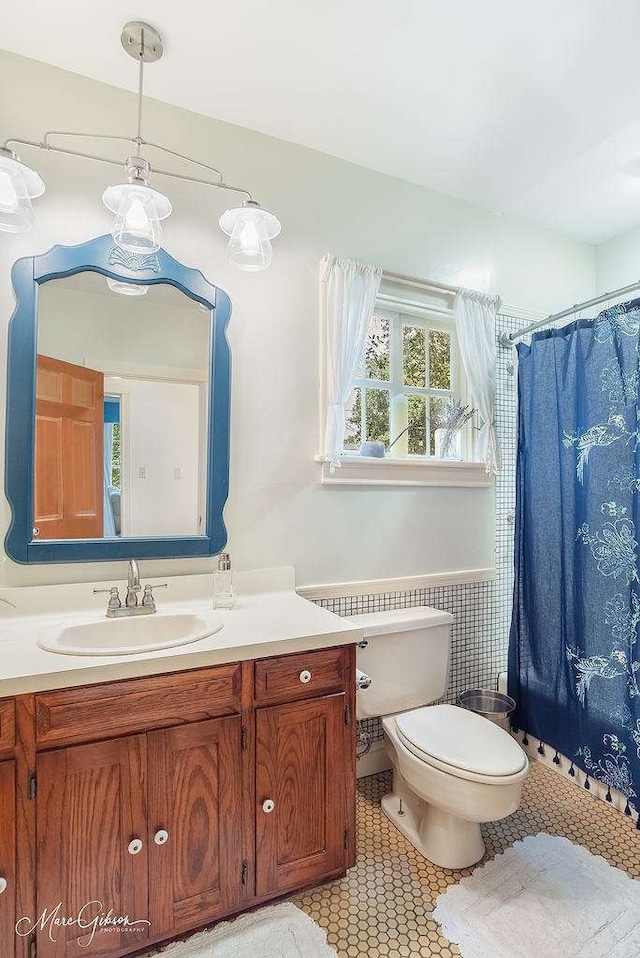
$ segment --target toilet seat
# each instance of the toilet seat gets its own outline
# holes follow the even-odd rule
[[[514,739],[503,729],[479,715],[456,706],[445,704],[415,709],[395,716],[395,729],[402,744],[418,758],[430,765],[458,778],[493,784],[503,784],[526,772],[528,764],[525,753]]]

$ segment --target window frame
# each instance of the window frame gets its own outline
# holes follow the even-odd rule
[[[426,401],[426,436],[430,438],[430,398],[459,398],[466,406],[469,402],[469,389],[463,367],[454,320],[441,317],[427,308],[407,310],[400,305],[396,310],[385,306],[376,306],[372,317],[389,321],[389,380],[383,380],[361,377],[354,379],[352,389],[360,389],[361,415],[359,447],[366,439],[367,426],[366,411],[366,389],[377,389],[389,392],[389,409],[395,395],[422,396]],[[404,371],[403,330],[405,326],[422,329],[425,333],[425,387],[405,385]],[[449,337],[450,349],[450,389],[431,388],[429,381],[428,343],[430,331],[446,333]],[[461,452],[462,458],[453,462],[473,462],[473,428],[476,424],[477,415],[462,430]],[[436,456],[429,451],[425,453],[409,453],[403,458],[415,463],[425,463],[438,461]],[[360,458],[357,448],[344,447],[342,454],[345,459]],[[389,458],[393,459],[393,447]],[[390,435],[390,441],[396,438]]]

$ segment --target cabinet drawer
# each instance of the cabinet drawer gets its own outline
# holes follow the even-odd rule
[[[0,752],[10,751],[14,748],[15,742],[15,703],[13,699],[0,701]]]
[[[43,693],[36,695],[36,740],[39,748],[93,741],[133,732],[172,726],[234,713],[241,711],[241,664],[234,663],[213,668]]]
[[[291,655],[257,661],[255,665],[255,699],[257,704],[269,704],[292,701],[343,690],[348,680],[349,668],[348,647],[340,647]]]

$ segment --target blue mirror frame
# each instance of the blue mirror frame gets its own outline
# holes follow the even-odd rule
[[[110,234],[76,246],[56,246],[43,255],[17,260],[12,269],[12,280],[16,298],[16,306],[9,325],[5,457],[5,491],[12,510],[12,520],[5,539],[6,552],[15,561],[22,563],[90,562],[133,558],[167,558],[209,556],[220,552],[228,539],[222,512],[228,495],[230,420],[231,357],[226,331],[231,312],[231,303],[227,293],[210,283],[199,270],[185,267],[163,250],[148,255],[130,254],[115,245]],[[38,286],[46,282],[89,270],[117,280],[146,284],[170,284],[209,310],[211,318],[209,425],[207,460],[207,510],[205,535],[179,537],[49,540],[33,541],[34,457]]]

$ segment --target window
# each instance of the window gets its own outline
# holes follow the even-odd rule
[[[454,398],[467,403],[467,390],[462,370],[453,322],[429,316],[426,311],[417,315],[377,308],[371,322],[364,354],[345,413],[345,454],[357,454],[364,441],[379,441],[383,443],[389,457],[436,457],[441,439],[437,432],[448,403]],[[469,459],[471,429],[467,427],[459,438],[458,446],[451,458]]]
[[[113,424],[112,460],[111,465],[111,483],[116,489],[121,489],[121,427],[119,422]]]
[[[121,485],[121,396],[105,395],[104,404],[105,457],[106,461],[106,468],[105,475],[109,481],[109,485],[119,490]],[[111,455],[109,461],[109,451]]]

